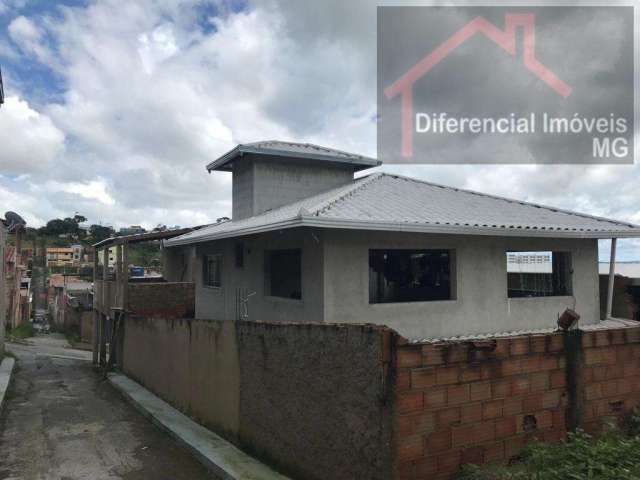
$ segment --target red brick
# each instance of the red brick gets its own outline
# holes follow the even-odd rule
[[[566,425],[565,408],[558,408],[552,411],[552,415],[553,427],[556,429],[566,429]]]
[[[611,342],[610,343],[609,332],[607,331],[599,331],[595,333],[595,343],[596,347],[600,347],[609,346]]]
[[[622,379],[617,380],[617,388],[618,394],[622,395],[626,395],[632,392],[633,390],[633,385],[626,378],[622,378]]]
[[[467,368],[462,369],[460,377],[460,382],[468,382],[477,381],[482,378],[482,372],[480,367],[473,367]]]
[[[625,334],[627,343],[636,343],[640,341],[640,328],[628,328],[630,329],[625,329]]]
[[[530,337],[530,349],[532,353],[543,353],[546,351],[547,337],[546,335],[534,335]]]
[[[583,332],[582,337],[582,345],[583,349],[587,349],[592,348],[595,344],[595,332]]]
[[[437,344],[428,344],[422,346],[422,361],[423,365],[427,366],[432,365],[442,365],[444,362],[442,351],[442,346]]]
[[[504,400],[503,409],[503,413],[505,416],[512,415],[520,414],[523,410],[523,403],[522,399],[513,398],[509,398]]]
[[[598,399],[602,397],[601,383],[593,383],[585,386],[585,397],[587,401]]]
[[[460,373],[460,368],[456,366],[454,367],[438,367],[436,370],[436,378],[437,384],[442,385],[449,384],[453,384],[458,382]]]
[[[447,387],[447,401],[448,405],[457,405],[471,401],[470,400],[470,387],[467,383],[462,385],[451,385]]]
[[[484,463],[484,447],[478,446],[463,449],[461,453],[461,464],[472,464],[479,465]]]
[[[425,437],[425,454],[430,455],[448,450],[452,447],[452,433],[450,429],[446,429],[446,430],[430,434]]]
[[[524,355],[529,353],[529,337],[520,337],[518,338],[512,338],[510,344],[510,354],[513,356],[520,355]]]
[[[546,372],[537,372],[539,373],[534,373],[530,375],[529,380],[530,378],[530,391],[532,392],[549,389],[549,374]]]
[[[547,350],[549,352],[560,352],[564,350],[564,342],[562,334],[554,334],[549,336],[550,340],[548,341]]]
[[[617,329],[615,330],[611,330],[611,336],[610,341],[611,339],[611,344],[620,345],[625,344],[626,342],[625,332],[624,329]]]
[[[410,435],[418,433],[424,434],[425,433],[429,433],[435,431],[435,417],[433,413],[427,412],[406,415],[401,415],[397,416],[397,423],[398,435]]]
[[[533,415],[536,420],[536,430],[541,430],[553,427],[553,419],[551,411],[547,410],[542,410],[544,411],[539,411],[532,414],[523,414],[516,416],[516,429],[517,433],[521,433],[525,432],[524,427],[525,423],[524,419],[528,416]]]
[[[526,443],[526,436],[517,436],[519,437],[514,437],[505,442],[505,458],[510,459],[520,454],[524,448]]]
[[[516,432],[516,416],[510,416],[497,420],[495,425],[496,431],[496,438],[500,439],[509,437],[513,436]]]
[[[504,444],[503,440],[498,442],[495,442],[485,446],[484,456],[485,462],[489,463],[496,462],[504,459],[505,453]]]
[[[608,367],[606,366],[593,366],[595,367],[591,367],[591,369],[592,381],[596,382],[600,382],[605,380],[607,376],[607,371]]]
[[[528,413],[534,411],[541,410],[543,407],[543,402],[544,394],[540,392],[536,392],[538,393],[531,394],[527,396],[523,399],[523,412]]]
[[[474,383],[470,384],[470,401],[476,401],[487,400],[491,398],[492,394],[490,382],[482,382],[480,383]]]
[[[455,427],[452,428],[452,447],[458,447],[495,440],[495,423],[492,421],[483,422]]]
[[[482,403],[474,403],[476,404],[463,405],[461,408],[461,413],[460,422],[463,424],[468,423],[477,422],[481,421],[482,417]]]
[[[560,371],[555,371],[550,374],[550,388],[562,388],[566,386],[566,372],[558,370]]]
[[[508,397],[511,393],[511,382],[508,380],[498,380],[492,382],[491,385],[492,398],[496,399],[500,399]]]
[[[510,341],[507,337],[502,339],[496,339],[496,346],[493,353],[494,357],[501,359],[509,357],[510,353]]]
[[[530,373],[538,371],[543,369],[544,363],[543,359],[538,356],[534,356],[532,357],[527,357],[522,359],[521,368],[523,373]],[[557,368],[557,364],[554,364],[554,368]]]
[[[545,409],[555,408],[559,406],[561,397],[560,390],[551,390],[553,391],[544,392],[542,407]]]
[[[617,381],[615,380],[611,380],[601,384],[602,391],[602,395],[605,397],[609,397],[617,395]]]
[[[618,379],[624,377],[624,365],[621,363],[615,363],[617,364],[608,366],[606,371],[605,378],[608,380]]]
[[[438,408],[447,405],[447,391],[446,387],[436,387],[428,389],[424,392],[424,408]]]
[[[493,401],[487,402],[483,404],[483,419],[490,419],[497,418],[502,416],[503,404],[502,400]]]
[[[452,474],[456,472],[459,468],[461,463],[461,454],[458,450],[454,452],[450,452],[438,456],[438,474]]]
[[[530,379],[526,376],[519,376],[512,379],[512,395],[515,396],[521,395],[529,392],[530,384]]]
[[[510,359],[502,361],[502,375],[505,376],[517,375],[522,373],[522,360],[517,358],[515,359]]]
[[[415,463],[415,478],[432,478],[437,472],[437,457],[433,456],[420,461]]]
[[[450,344],[446,350],[445,356],[445,363],[456,363],[467,362],[468,357],[467,346],[463,344]]]
[[[403,347],[398,350],[397,355],[397,364],[399,368],[417,367],[422,365],[422,354],[420,348],[412,347]]]
[[[411,385],[411,375],[410,371],[400,371],[397,375],[395,383],[395,387],[397,391],[404,391],[410,389]]]
[[[414,411],[419,410],[423,408],[423,396],[422,392],[402,392],[397,395],[397,408],[400,413],[405,413]]]
[[[556,443],[564,441],[566,437],[566,432],[563,430],[554,429],[546,431],[543,435],[543,439],[545,442]]]
[[[426,368],[422,368],[416,369],[411,370],[411,384],[412,388],[424,388],[432,386],[436,384],[436,375],[435,368],[431,367]]]
[[[556,370],[556,369],[560,368],[560,361],[555,357],[550,356],[546,356],[541,359],[538,366],[538,369],[544,371]]]
[[[437,429],[440,430],[450,426],[451,424],[456,423],[460,421],[460,407],[454,408],[449,408],[437,411],[435,414]]]
[[[424,453],[423,437],[418,435],[419,436],[407,437],[401,437],[398,442],[398,448],[397,452],[399,461],[408,461],[417,460],[423,457]]]

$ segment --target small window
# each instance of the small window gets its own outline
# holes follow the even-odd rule
[[[302,299],[301,284],[301,249],[289,249],[287,250],[271,250],[265,251],[265,290],[269,296],[279,297],[293,299]]]
[[[378,303],[411,302],[445,300],[454,299],[454,290],[452,286],[452,252],[448,250],[369,250],[369,303]]]
[[[244,266],[244,244],[241,242],[237,242],[234,247],[235,265],[238,268],[243,268]]]
[[[572,275],[571,256],[569,252],[537,251],[533,252],[506,252],[508,283],[508,298],[560,296],[572,296]]]
[[[203,265],[203,282],[204,286],[213,287],[221,287],[221,278],[222,256],[221,254],[216,254],[212,255],[205,255]]]

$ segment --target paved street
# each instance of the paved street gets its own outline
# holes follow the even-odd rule
[[[206,469],[186,450],[144,418],[94,371],[90,361],[91,353],[69,349],[66,340],[59,335],[51,334],[28,339],[31,345],[7,344],[8,349],[19,358],[0,422],[0,479],[48,480],[175,479],[195,480],[212,478]]]

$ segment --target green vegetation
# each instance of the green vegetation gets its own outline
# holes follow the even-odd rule
[[[624,431],[610,426],[605,433],[598,437],[593,437],[581,431],[569,434],[566,442],[561,444],[534,442],[528,445],[519,460],[511,465],[465,466],[458,478],[462,480],[585,480],[589,479],[600,480],[640,480],[640,416],[635,412]]]
[[[19,339],[23,339],[33,337],[35,333],[33,326],[30,322],[26,322],[9,331],[9,336]]]

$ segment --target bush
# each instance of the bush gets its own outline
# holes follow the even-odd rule
[[[15,338],[22,339],[34,336],[35,332],[33,326],[30,322],[20,324],[20,325],[11,330],[10,335]]]
[[[579,480],[583,479],[614,480],[640,480],[640,435],[626,436],[618,429],[610,428],[608,432],[599,437],[595,438],[581,431],[568,434],[567,442],[560,444],[533,442],[526,447],[520,460],[509,466],[498,465],[480,466],[467,465],[463,467],[462,472],[458,477],[462,480]]]

